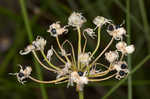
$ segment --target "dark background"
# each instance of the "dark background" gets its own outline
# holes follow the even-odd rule
[[[38,77],[42,74],[45,80],[51,79],[55,76],[53,75],[42,68],[40,68],[41,74],[35,66],[32,55],[31,54],[24,56],[19,55],[19,50],[24,49],[27,44],[29,44],[29,40],[22,15],[19,0],[0,0],[0,98],[3,99],[48,99],[66,99],[77,99],[78,95],[73,87],[67,89],[65,84],[57,85],[50,84],[45,86],[38,84],[34,83],[29,80],[25,85],[21,85],[13,76],[9,76],[8,73],[15,72],[19,70],[17,64],[28,65],[32,65],[33,69],[33,76]],[[52,44],[55,45],[55,39],[49,35],[46,31],[51,23],[58,21],[61,21],[62,24],[67,24],[67,19],[71,12],[76,11],[81,12],[88,19],[88,23],[86,23],[86,26],[93,27],[95,26],[91,23],[93,18],[99,15],[107,18],[112,19],[115,24],[121,24],[124,19],[126,22],[126,0],[24,0],[26,5],[28,15],[33,37],[36,38],[37,35],[40,35],[47,39],[48,43],[47,48]],[[130,9],[131,35],[131,43],[135,45],[136,50],[132,56],[132,66],[133,68],[143,59],[150,53],[150,28],[149,24],[150,18],[150,9],[149,11],[150,4],[150,0],[130,0]],[[138,70],[132,75],[133,81],[133,99],[150,99],[150,81],[149,77],[150,65],[150,61],[148,61]],[[116,80],[110,80],[102,82],[90,84],[85,87],[85,99],[99,99],[107,93],[118,81]],[[122,86],[117,89],[110,97],[109,99],[127,99],[128,91],[128,85],[126,81]],[[77,39],[74,37],[77,35],[74,32],[70,33],[59,38],[62,40],[67,39],[71,40],[75,44]],[[109,36],[105,33],[102,36],[102,49],[108,40]],[[89,50],[93,50],[95,43],[96,45],[96,40],[90,39],[88,45]],[[42,91],[44,87],[47,91]]]

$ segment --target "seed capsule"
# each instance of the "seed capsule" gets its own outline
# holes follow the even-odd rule
[[[19,72],[18,75],[18,77],[22,78],[23,76],[24,78],[24,74],[21,72]]]
[[[121,67],[121,69],[126,69],[127,67],[127,65],[126,64],[122,64]]]
[[[119,73],[120,76],[124,76],[125,74],[125,72],[121,70]]]
[[[81,76],[83,76],[83,72],[79,71],[78,70],[78,75]]]
[[[57,32],[55,28],[52,28],[51,31],[52,34],[55,35],[56,35]]]
[[[113,31],[114,29],[113,25],[109,25],[108,28],[109,31]]]

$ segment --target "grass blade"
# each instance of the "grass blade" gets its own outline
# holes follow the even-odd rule
[[[140,14],[142,17],[143,22],[144,26],[144,30],[146,31],[146,38],[148,41],[148,51],[150,54],[150,43],[149,45],[150,41],[150,37],[149,30],[149,26],[147,17],[146,10],[144,5],[144,1],[142,0],[137,0],[139,1],[139,5],[141,14]]]
[[[126,23],[127,27],[126,25],[127,29],[128,36],[127,40],[128,46],[131,42],[130,38],[131,40],[131,31],[130,18],[130,0],[127,0],[126,3],[126,11],[127,9],[126,13],[127,11],[126,15],[126,19],[127,25]],[[132,99],[132,76],[131,74],[128,78],[128,99]],[[129,71],[133,70],[132,69],[132,60],[130,59],[132,59],[131,55],[128,55],[127,60]]]
[[[24,20],[25,26],[26,29],[28,34],[29,40],[31,43],[33,41],[33,37],[29,22],[29,21],[26,9],[24,0],[19,0],[19,1],[21,8],[22,15]],[[46,91],[46,90],[43,84],[42,83],[40,87],[41,89],[42,95],[42,99],[48,99],[48,97]],[[39,75],[38,75],[40,80],[42,80],[42,74],[40,70],[40,68],[35,60],[36,59],[34,59],[36,67],[36,70]]]

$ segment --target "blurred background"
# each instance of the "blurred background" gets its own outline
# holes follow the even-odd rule
[[[29,80],[25,85],[21,85],[14,76],[7,75],[9,73],[16,72],[20,69],[16,64],[27,65],[32,66],[33,70],[32,75],[37,78],[46,80],[54,78],[54,75],[40,67],[35,67],[35,63],[31,54],[24,56],[19,55],[19,50],[23,49],[30,43],[27,31],[25,26],[25,22],[22,13],[22,9],[21,0],[0,0],[0,98],[3,99],[66,99],[78,99],[78,95],[76,92],[74,87],[66,88],[66,84],[56,85],[52,84],[44,85],[37,84]],[[87,27],[95,27],[92,23],[93,18],[99,15],[107,18],[112,20],[116,24],[121,24],[125,20],[126,22],[127,9],[126,0],[25,0],[24,4],[27,11],[28,16],[33,37],[34,39],[38,35],[43,36],[48,41],[47,50],[52,43],[56,49],[57,47],[54,38],[50,36],[50,34],[46,32],[50,24],[57,21],[61,21],[61,24],[67,24],[67,19],[71,12],[76,11],[81,12],[89,20],[86,24]],[[150,28],[149,24],[150,20],[150,0],[130,0],[130,16],[131,39],[131,43],[135,45],[136,50],[132,56],[132,69],[143,59],[150,53]],[[133,99],[150,99],[150,79],[149,75],[150,71],[150,59],[137,71],[136,71],[132,77],[133,83],[132,82],[133,94]],[[107,81],[96,83],[90,84],[85,87],[85,99],[99,99],[107,93],[118,81],[112,79]],[[124,82],[108,99],[127,99],[128,93],[128,82]],[[72,43],[75,44],[77,40],[75,30],[65,35],[61,36],[60,39],[62,41],[67,38],[67,39],[72,40]],[[101,48],[104,48],[107,43],[110,39],[107,33],[102,33],[102,41]],[[93,50],[96,40],[89,39],[88,50]],[[57,63],[54,58],[53,63]]]

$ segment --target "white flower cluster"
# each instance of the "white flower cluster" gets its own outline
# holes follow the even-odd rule
[[[118,40],[122,40],[123,39],[123,35],[126,35],[126,31],[123,27],[119,26],[115,26],[114,24],[110,24],[108,27],[107,32],[108,32],[110,36],[114,37],[114,39]]]
[[[32,71],[32,68],[28,66],[23,69],[24,68],[20,65],[19,64],[20,68],[20,71],[17,73],[8,73],[11,75],[16,75],[17,76],[17,80],[21,83],[23,84],[27,81],[24,81],[25,79],[29,77]]]
[[[29,53],[34,50],[44,50],[44,48],[46,44],[46,40],[43,40],[45,39],[39,36],[37,36],[36,40],[31,43],[33,44],[28,45],[25,49],[20,51],[21,56],[22,55],[25,55]]]
[[[105,58],[111,63],[115,61],[119,58],[119,55],[117,51],[110,51],[105,53]]]
[[[120,25],[114,25],[111,20],[105,18],[101,16],[98,16],[94,18],[93,22],[96,26],[96,28],[95,29],[89,28],[81,29],[82,25],[87,21],[84,16],[83,17],[81,13],[73,12],[68,18],[68,24],[62,27],[58,21],[50,25],[48,31],[46,32],[49,32],[51,36],[55,37],[57,45],[58,45],[58,53],[51,45],[51,48],[47,51],[46,56],[44,50],[47,43],[45,39],[39,36],[37,37],[35,41],[34,41],[23,50],[19,51],[21,55],[25,55],[31,52],[32,52],[35,58],[39,63],[41,66],[50,71],[56,74],[56,79],[51,81],[44,81],[38,80],[30,76],[32,70],[29,66],[24,69],[20,65],[21,69],[18,73],[11,74],[16,75],[19,82],[24,83],[24,79],[28,78],[36,82],[41,83],[54,83],[56,84],[68,82],[68,87],[73,86],[74,82],[76,85],[77,91],[83,91],[83,89],[84,85],[90,83],[88,82],[93,82],[106,80],[111,78],[114,77],[119,80],[127,76],[129,72],[127,63],[124,61],[124,57],[129,54],[133,53],[135,50],[134,45],[127,45],[124,41],[123,37],[126,36],[126,32],[125,28]],[[76,28],[78,37],[78,44],[77,42],[78,48],[75,49],[70,40],[66,40],[61,43],[59,39],[59,36],[63,34],[68,32],[68,27],[70,26]],[[100,53],[101,33],[101,29],[104,24],[107,28],[107,30],[106,30],[111,37],[110,41],[104,49]],[[87,46],[88,40],[87,35],[91,37],[93,39],[97,38],[97,43],[95,49],[92,51],[88,51]],[[57,66],[51,62],[53,55],[61,62],[61,65]],[[108,64],[99,63],[98,61],[104,54],[105,58],[108,62]],[[116,46],[116,50],[108,50],[110,47],[114,42],[114,40],[117,41]],[[37,53],[34,51],[39,51],[40,49],[40,53],[44,59],[44,63],[39,59]],[[82,43],[83,38],[81,37],[84,37],[84,46]],[[67,49],[69,45],[69,50],[65,50]],[[76,56],[76,52],[78,53]],[[67,45],[68,43],[68,46],[64,46]],[[95,31],[98,30],[97,32]]]
[[[68,28],[67,30],[66,27],[67,26],[61,27],[60,22],[58,22],[51,24],[49,27],[49,28],[47,32],[48,32],[52,35],[50,36],[57,37],[59,35],[63,35],[61,34],[66,33],[68,32]]]
[[[69,25],[73,27],[81,27],[83,23],[84,23],[88,20],[85,19],[85,17],[83,17],[81,13],[73,12],[68,19],[68,25]]]
[[[129,72],[128,67],[125,61],[119,61],[112,64],[112,69],[116,71],[117,72],[116,77],[116,79],[120,80],[120,79],[125,77],[125,75],[126,77]]]
[[[123,53],[124,54],[130,54],[134,52],[135,50],[134,45],[130,45],[126,46],[128,45],[123,41],[121,41],[117,43],[116,46],[117,50]]]
[[[101,16],[98,16],[94,18],[93,22],[97,27],[101,27],[106,24],[109,23],[111,23],[111,20],[109,20]]]

